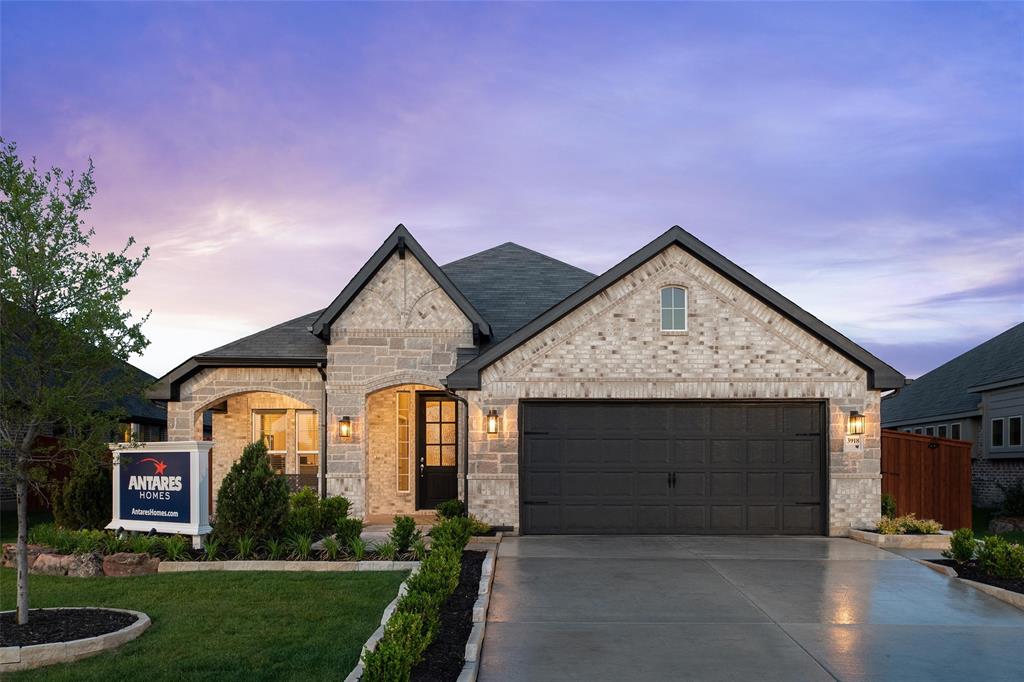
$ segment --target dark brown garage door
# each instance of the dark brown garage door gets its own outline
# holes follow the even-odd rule
[[[567,401],[526,401],[522,405],[521,503],[523,532],[541,534],[595,533],[764,534],[823,534],[823,409],[820,403],[759,402]]]

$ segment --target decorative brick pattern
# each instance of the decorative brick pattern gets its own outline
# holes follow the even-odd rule
[[[847,527],[869,527],[879,516],[880,474],[879,393],[867,390],[865,371],[680,248],[671,247],[618,281],[588,302],[484,370],[480,392],[466,392],[470,402],[470,504],[473,511],[492,524],[518,526],[518,400],[525,398],[814,399],[827,401],[830,423],[829,446],[830,454],[829,525],[831,534],[844,534]],[[685,287],[689,295],[688,332],[663,333],[660,329],[660,289],[670,285]],[[845,413],[857,409],[868,417],[861,450],[846,450]],[[493,407],[502,415],[501,434],[489,437],[484,431],[483,414]]]

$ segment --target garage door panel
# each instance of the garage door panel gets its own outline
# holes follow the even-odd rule
[[[745,475],[744,472],[711,472],[709,478],[710,483],[709,496],[713,498],[721,498],[742,497],[746,495]]]
[[[699,467],[703,468],[707,461],[707,441],[703,439],[676,439],[674,442],[673,455],[671,464],[677,468],[686,468]]]
[[[782,490],[781,475],[777,472],[748,472],[746,475],[746,496],[754,498],[777,498],[781,496]]]
[[[523,533],[620,533],[819,534],[823,531],[822,502],[822,405],[798,403],[607,401],[541,402],[524,401],[521,484]]]

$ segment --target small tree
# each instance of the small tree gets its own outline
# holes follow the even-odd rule
[[[280,538],[286,526],[289,508],[289,491],[284,478],[275,474],[270,465],[266,447],[262,440],[246,445],[239,460],[235,462],[221,484],[217,498],[216,519],[213,530],[218,540],[230,544],[245,536],[259,543],[272,539]]]
[[[80,455],[75,458],[71,472],[67,479],[54,487],[50,499],[55,521],[59,526],[70,529],[101,529],[111,520],[112,496],[112,479],[110,469],[91,455]]]
[[[149,345],[140,328],[146,317],[135,321],[122,306],[130,282],[149,253],[146,248],[138,258],[126,255],[135,242],[130,237],[122,251],[103,253],[89,248],[94,231],[84,227],[84,216],[96,192],[91,161],[82,175],[66,174],[58,167],[43,172],[19,159],[15,145],[0,139],[0,349],[2,353],[0,409],[0,446],[14,456],[0,459],[4,480],[14,479],[17,503],[17,624],[28,623],[27,505],[31,487],[43,492],[47,467],[74,454],[100,458],[120,416],[118,406],[126,396],[142,392],[142,376],[123,363],[130,357]],[[58,435],[57,444],[41,444],[40,435]]]

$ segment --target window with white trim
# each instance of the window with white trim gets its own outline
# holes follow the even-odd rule
[[[687,293],[685,289],[673,286],[662,288],[661,293],[661,331],[687,331]]]
[[[255,410],[252,412],[253,418],[253,441],[263,441],[267,448],[271,467],[277,474],[284,474],[287,451],[287,437],[286,410]]]
[[[947,438],[947,425],[939,425],[937,428],[937,434],[939,438]]]
[[[296,447],[298,458],[299,475],[312,476],[318,475],[319,470],[319,445],[317,415],[314,410],[295,410],[296,426]]]
[[[411,393],[407,391],[397,391],[397,492],[410,492],[411,480],[411,424],[410,420],[411,408]]]
[[[1007,441],[1009,446],[1014,447],[1018,447],[1022,445],[1022,416],[1014,416],[1008,418],[1008,437]]]
[[[934,435],[934,427],[930,426],[925,428],[925,435],[932,436]]]
[[[914,433],[918,435],[922,434],[923,433],[923,429],[921,427],[917,427],[914,429]]]
[[[961,440],[961,423],[954,423],[950,425],[950,438],[956,440]]]
[[[992,448],[1004,447],[1005,443],[1005,422],[1004,418],[996,418],[991,420],[990,425],[990,444]]]

